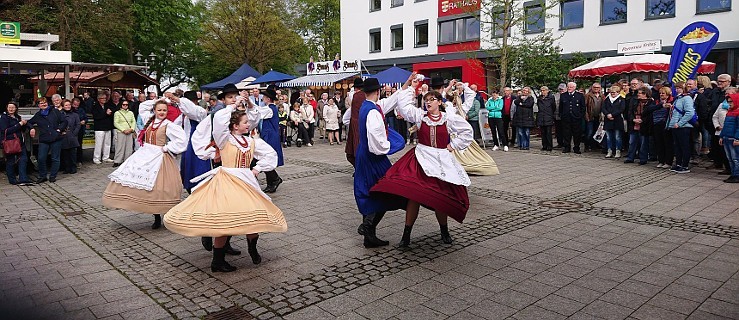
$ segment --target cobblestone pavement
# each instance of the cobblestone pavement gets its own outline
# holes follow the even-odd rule
[[[491,152],[503,172],[497,177],[473,177],[470,192],[471,209],[464,224],[450,224],[454,245],[442,245],[434,215],[424,209],[414,229],[411,248],[403,251],[394,246],[402,233],[404,214],[400,211],[388,213],[377,233],[394,244],[381,249],[364,249],[355,228],[360,221],[353,198],[351,168],[344,158],[343,147],[319,143],[313,148],[285,148],[286,165],[278,170],[285,181],[272,199],[285,213],[290,230],[283,234],[263,234],[259,243],[264,262],[254,267],[247,255],[226,257],[239,271],[226,274],[212,274],[208,267],[212,255],[200,246],[199,239],[183,237],[163,229],[150,230],[151,216],[104,208],[100,200],[111,166],[86,165],[76,176],[60,176],[59,182],[19,188],[0,181],[0,214],[0,318],[19,319],[274,319],[565,319],[738,319],[739,311],[739,187],[723,183],[715,171],[697,168],[690,174],[678,175],[650,166],[636,166],[602,158],[600,152],[580,155],[530,151]],[[233,245],[246,249],[245,237],[234,237]]]

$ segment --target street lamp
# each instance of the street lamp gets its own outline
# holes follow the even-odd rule
[[[144,65],[148,68],[149,66],[149,62],[150,60],[152,64],[154,62],[157,56],[153,52],[148,55],[148,58],[145,58],[143,61]],[[140,65],[142,61],[141,60],[144,55],[143,55],[139,52],[137,52],[134,56],[136,57],[138,65],[139,63]]]

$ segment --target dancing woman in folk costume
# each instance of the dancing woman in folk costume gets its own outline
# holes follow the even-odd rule
[[[468,122],[452,110],[442,111],[443,103],[442,96],[439,92],[431,91],[424,96],[427,112],[411,104],[401,105],[396,109],[407,121],[415,123],[418,127],[418,145],[408,152],[389,169],[386,174],[370,191],[374,194],[381,194],[399,196],[407,199],[405,227],[400,246],[409,247],[411,231],[419,212],[421,205],[435,212],[439,225],[443,243],[449,244],[453,242],[448,230],[447,219],[449,215],[455,220],[462,223],[469,208],[469,200],[466,187],[470,185],[470,179],[461,165],[451,153],[455,150],[463,150],[473,143],[473,131]],[[403,90],[410,97],[415,97],[415,90]],[[412,85],[417,86],[415,79]]]
[[[230,272],[237,269],[225,261],[225,244],[228,236],[247,234],[248,251],[254,264],[258,264],[262,261],[257,249],[257,241],[261,232],[286,232],[287,225],[282,211],[272,203],[270,198],[260,190],[256,177],[259,173],[274,170],[277,165],[277,154],[271,146],[262,140],[248,137],[250,122],[245,112],[238,110],[234,112],[234,106],[230,105],[214,114],[212,122],[204,121],[200,123],[192,137],[192,143],[198,157],[212,159],[220,155],[222,165],[192,180],[199,182],[189,197],[173,208],[165,215],[164,222],[169,230],[187,236],[207,236],[214,237],[211,272]],[[250,170],[251,159],[257,159],[256,165]]]
[[[452,152],[457,160],[462,166],[468,174],[475,175],[497,175],[499,172],[497,165],[491,156],[484,151],[473,139],[468,148],[457,150],[453,150]],[[471,100],[468,96],[468,91],[474,93],[467,85],[460,82],[453,81],[457,90],[452,90],[447,93],[447,98],[455,108],[457,113],[462,119],[466,119],[466,115],[470,108],[470,104],[466,102],[474,100],[474,94]],[[465,102],[461,101],[460,91],[464,92]],[[449,113],[454,110],[448,110]]]
[[[106,207],[117,208],[155,215],[155,221],[151,228],[158,229],[161,225],[161,214],[166,212],[181,201],[182,182],[176,160],[174,155],[184,152],[187,146],[187,138],[183,129],[166,119],[168,109],[167,102],[159,100],[154,103],[154,115],[148,119],[140,136],[138,143],[142,143],[143,147],[133,154],[115,171],[109,175],[110,181],[103,194],[102,202]]]

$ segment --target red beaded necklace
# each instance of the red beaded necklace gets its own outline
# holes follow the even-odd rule
[[[238,144],[244,148],[248,148],[249,147],[248,140],[247,138],[242,136],[243,141],[239,141],[239,138],[235,135],[231,134],[234,138]]]
[[[440,113],[436,115],[430,114],[432,113],[427,113],[428,118],[434,122],[436,122],[440,120],[442,116],[441,113]]]

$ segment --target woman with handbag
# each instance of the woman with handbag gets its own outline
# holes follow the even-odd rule
[[[16,103],[11,101],[7,106],[7,112],[0,115],[0,136],[2,139],[3,150],[6,162],[6,173],[10,184],[16,185],[30,185],[31,183],[27,175],[27,165],[28,159],[24,146],[22,133],[26,128],[26,121],[21,119],[17,112],[18,110]],[[16,179],[15,165],[18,164],[18,179]]]

